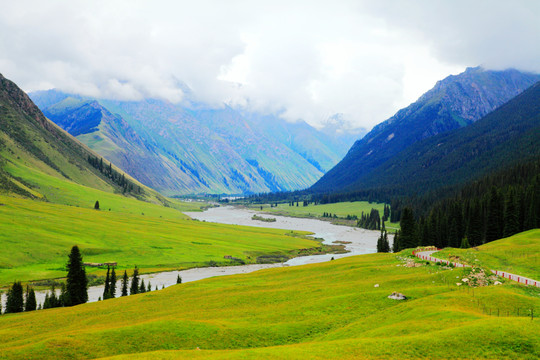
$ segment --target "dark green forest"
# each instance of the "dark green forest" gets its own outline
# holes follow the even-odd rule
[[[454,196],[436,201],[425,211],[426,200],[414,202],[412,198],[400,203],[406,205],[400,213],[403,233],[403,222],[404,216],[409,222],[410,216],[406,216],[405,211],[418,214],[411,223],[410,227],[415,234],[416,241],[409,244],[401,243],[398,248],[422,245],[434,245],[441,248],[448,246],[455,247],[464,247],[475,246],[512,235],[527,230],[540,227],[540,158],[484,177],[465,186]]]

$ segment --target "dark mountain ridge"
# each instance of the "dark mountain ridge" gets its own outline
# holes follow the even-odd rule
[[[489,71],[478,68],[468,68],[464,73],[446,78],[408,107],[399,111],[391,118],[373,128],[365,137],[355,143],[342,161],[320,179],[310,190],[316,192],[339,192],[356,190],[372,184],[372,173],[406,148],[424,139],[462,127],[469,125],[520,93],[540,79],[540,75],[520,72],[512,69],[503,71]]]

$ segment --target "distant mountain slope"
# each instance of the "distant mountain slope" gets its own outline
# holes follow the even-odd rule
[[[113,193],[122,193],[127,196],[159,202],[162,198],[150,189],[146,188],[92,151],[46,118],[25,93],[12,82],[0,75],[0,191],[4,193],[17,194],[30,197],[43,198],[60,195],[61,190],[50,189],[51,179],[68,186],[75,184]]]
[[[540,157],[540,81],[524,92],[489,114],[469,126],[432,137],[416,143],[383,164],[373,171],[368,179],[352,184],[351,189],[362,187],[371,188],[381,187],[398,189],[402,193],[409,194],[461,184],[489,173],[512,165],[518,162],[523,162]]]
[[[248,113],[242,114],[259,132],[264,134],[268,137],[290,148],[301,156],[323,173],[329,170],[342,159],[352,144],[366,133],[359,129],[355,129],[349,133],[343,131],[343,124],[327,122],[325,127],[318,130],[308,124],[304,121],[299,121],[292,123],[275,116],[260,116],[256,114]]]
[[[303,122],[291,124],[275,117],[263,118],[241,113],[229,107],[210,109],[198,104],[191,109],[159,100],[147,100],[132,102],[88,99],[51,90],[38,92],[30,94],[46,116],[103,156],[113,161],[140,181],[168,195],[192,193],[246,193],[287,190],[305,188],[313,183],[338,161],[343,154],[343,141],[336,141]]]
[[[378,125],[363,138],[355,143],[342,161],[320,179],[311,189],[316,192],[333,192],[361,188],[370,181],[373,171],[416,142],[472,123],[520,93],[540,79],[540,75],[523,73],[516,70],[494,71],[487,71],[480,68],[469,68],[464,73],[454,76],[450,76],[439,82],[429,91],[408,107],[399,111],[393,117]]]
[[[100,100],[102,104],[124,118],[146,142],[159,149],[162,155],[182,167],[182,172],[174,176],[186,176],[195,184],[175,189],[160,189],[161,191],[172,190],[178,193],[209,192],[216,193],[243,193],[286,190],[305,187],[319,178],[322,173],[290,149],[272,141],[255,130],[240,114],[229,108],[216,111],[209,111],[205,119],[197,118],[194,112],[176,105],[158,100],[147,100],[136,102],[125,102],[106,100]]]

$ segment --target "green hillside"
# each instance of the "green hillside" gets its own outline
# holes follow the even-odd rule
[[[512,284],[477,288],[473,291],[454,285],[464,274],[465,269],[444,270],[434,264],[408,268],[393,254],[373,254],[299,267],[271,269],[249,274],[211,279],[169,287],[165,290],[67,308],[0,316],[0,356],[5,359],[26,359],[30,357],[43,359],[94,358],[123,355],[119,358],[163,359],[190,358],[266,358],[289,359],[293,358],[344,359],[363,358],[386,359],[454,359],[458,358],[491,359],[536,359],[540,350],[540,322],[529,315],[530,308],[540,314],[540,290]],[[386,297],[395,291],[405,294],[409,300],[397,301]]]
[[[531,230],[503,239],[485,244],[481,246],[469,249],[455,249],[451,248],[438,252],[434,255],[441,258],[458,257],[458,261],[466,264],[483,266],[485,268],[504,271],[538,280],[540,280],[540,229]]]
[[[56,202],[55,196],[70,198],[76,205],[80,195],[77,190],[69,191],[78,185],[102,191],[121,194],[125,196],[162,204],[168,201],[151,189],[145,187],[116,167],[106,161],[99,166],[100,157],[46,118],[25,93],[12,82],[0,75],[0,193],[13,194]],[[92,164],[89,159],[95,159],[98,164]],[[67,203],[63,200],[57,200],[61,203]]]

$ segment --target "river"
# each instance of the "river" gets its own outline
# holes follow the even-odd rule
[[[203,212],[187,212],[186,214],[194,219],[201,221],[213,222],[227,224],[305,231],[312,232],[314,237],[324,239],[323,243],[331,244],[337,241],[351,242],[344,247],[350,252],[343,254],[332,254],[308,256],[304,256],[291,259],[284,263],[270,264],[254,264],[224,267],[216,267],[196,268],[179,271],[173,271],[142,275],[140,276],[147,286],[150,281],[153,291],[156,287],[160,289],[176,284],[177,276],[180,275],[184,283],[212,277],[237,274],[248,273],[264,269],[287,266],[294,266],[327,261],[331,259],[376,252],[376,242],[381,232],[331,224],[330,222],[315,219],[297,218],[265,214],[250,210],[228,206],[223,206],[209,209]],[[95,302],[102,297],[104,286],[88,287],[88,302]],[[265,222],[251,219],[254,214],[275,218],[276,222]],[[38,304],[42,304],[47,291],[36,291],[36,297]],[[119,296],[121,292],[121,281],[118,281],[116,295]],[[121,278],[122,272],[116,275]]]

